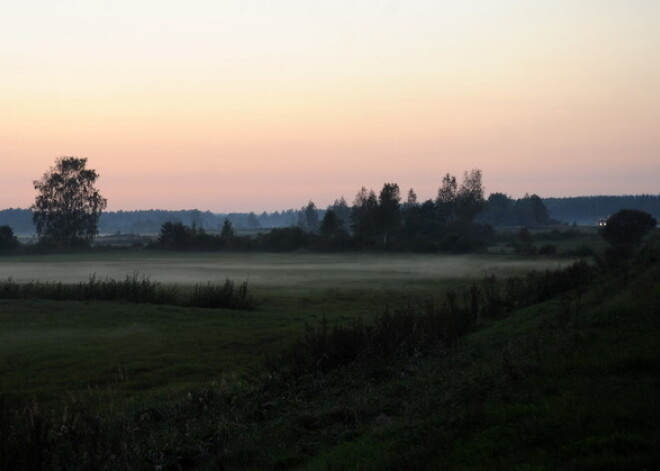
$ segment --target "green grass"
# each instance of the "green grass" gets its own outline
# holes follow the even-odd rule
[[[60,415],[23,409],[33,423],[49,419],[58,433],[44,437],[33,431],[24,445],[38,450],[45,440],[83,469],[88,458],[98,456],[108,469],[121,468],[126,459],[134,469],[216,469],[221,461],[230,469],[307,469],[311,470],[454,469],[548,470],[553,469],[657,469],[660,464],[660,407],[660,351],[656,346],[660,330],[660,269],[657,262],[635,272],[601,275],[591,288],[522,309],[500,319],[487,319],[455,347],[388,359],[385,364],[359,361],[324,374],[313,373],[284,382],[257,368],[263,355],[279,352],[301,333],[306,322],[316,323],[325,315],[331,322],[357,317],[370,321],[384,304],[399,305],[428,296],[440,299],[444,294],[488,273],[519,274],[530,268],[557,267],[556,259],[481,256],[457,257],[375,256],[274,255],[211,257],[152,254],[143,259],[129,253],[122,262],[160,263],[163,275],[187,262],[203,273],[233,264],[250,270],[256,297],[264,302],[256,311],[245,312],[103,302],[0,301],[0,399],[15,405],[37,397],[44,410],[64,403],[68,412]],[[74,455],[66,443],[104,443],[97,455]],[[95,254],[93,261],[78,255],[67,263],[103,263]],[[465,276],[461,263],[474,271]],[[18,263],[38,263],[31,260],[13,260]]]
[[[579,307],[576,296],[569,301],[556,300],[523,310],[469,336],[465,345],[451,354],[398,364],[399,374],[374,386],[354,385],[340,375],[331,382],[333,389],[308,410],[317,411],[331,404],[356,413],[357,420],[349,425],[336,420],[324,429],[332,444],[315,449],[300,469],[321,470],[344,469],[499,469],[503,470],[604,469],[656,469],[660,463],[660,410],[657,403],[660,396],[660,350],[656,347],[660,328],[657,307],[660,303],[660,273],[657,266],[623,286],[618,282],[595,288],[583,295]]]
[[[167,306],[120,304],[106,302],[63,302],[30,300],[8,301],[0,301],[0,317],[2,324],[0,335],[0,390],[18,398],[59,396],[66,391],[79,391],[89,388],[108,388],[127,394],[179,390],[208,382],[225,374],[238,373],[257,362],[259,354],[275,347],[293,333],[278,326],[277,320],[262,313],[208,310]]]
[[[56,273],[68,282],[85,281],[92,272],[99,278],[138,271],[149,275],[155,281],[171,282],[180,279],[188,282],[187,286],[210,279],[229,276],[250,278],[250,291],[261,304],[256,311],[251,312],[92,301],[0,300],[0,390],[17,399],[60,397],[64,392],[109,387],[127,396],[141,397],[198,386],[223,376],[241,374],[290,343],[302,332],[305,323],[315,323],[324,316],[332,322],[358,318],[370,319],[386,304],[399,304],[423,298],[441,297],[445,291],[466,284],[466,278],[478,277],[486,273],[520,273],[532,267],[558,267],[558,261],[485,256],[350,255],[294,254],[167,254],[148,252],[122,252],[115,254],[50,255],[1,259],[0,276],[12,276],[16,281],[52,280]]]

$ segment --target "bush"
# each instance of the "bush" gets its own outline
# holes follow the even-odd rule
[[[643,211],[628,209],[623,209],[608,218],[605,226],[599,227],[599,232],[602,237],[612,245],[616,247],[626,248],[630,250],[634,247],[639,246],[644,236],[656,227],[657,221],[649,214]]]
[[[19,243],[17,238],[14,233],[12,228],[8,225],[0,226],[0,252],[6,252],[11,251],[19,247]]]

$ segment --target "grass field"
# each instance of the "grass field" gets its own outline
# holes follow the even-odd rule
[[[89,276],[121,278],[136,271],[162,283],[185,285],[209,281],[221,281],[228,277],[237,281],[248,279],[250,291],[262,304],[250,312],[129,303],[26,300],[0,300],[0,391],[20,401],[35,397],[44,400],[57,399],[63,394],[93,388],[111,388],[114,394],[136,398],[182,390],[241,373],[261,363],[264,357],[279,351],[301,333],[305,324],[318,322],[323,316],[332,321],[372,317],[388,303],[393,304],[440,296],[447,290],[488,274],[515,274],[534,269],[555,268],[569,261],[554,259],[520,259],[515,257],[364,254],[191,254],[139,252],[8,257],[0,259],[0,279],[76,282],[87,280]]]
[[[452,344],[438,344],[431,350],[411,350],[383,356],[385,342],[368,355],[326,371],[311,369],[290,376],[273,367],[255,369],[265,355],[281,352],[305,331],[304,324],[326,317],[331,323],[359,317],[377,327],[382,306],[414,304],[430,298],[443,299],[447,291],[461,288],[486,275],[521,275],[531,269],[558,268],[571,260],[499,256],[325,255],[116,253],[2,259],[0,269],[20,280],[56,280],[62,266],[69,282],[85,280],[91,273],[119,278],[137,270],[157,281],[180,284],[249,277],[252,293],[263,302],[255,311],[241,311],[113,302],[46,301],[33,299],[0,300],[0,457],[17,469],[60,469],[94,469],[190,469],[427,470],[444,469],[549,470],[656,469],[660,463],[658,350],[659,257],[656,249],[634,266],[608,270],[589,267],[587,284],[574,284],[568,270],[560,271],[569,288],[539,303],[522,303],[531,285],[523,285],[520,307],[490,318],[485,314],[475,328]],[[347,344],[338,336],[319,353]]]

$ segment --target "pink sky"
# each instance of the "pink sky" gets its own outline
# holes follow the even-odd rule
[[[2,162],[0,208],[29,206],[36,196],[32,184],[62,155],[85,156],[102,177],[98,185],[112,209],[195,208],[214,211],[275,210],[301,206],[311,199],[322,208],[342,195],[350,202],[361,185],[378,190],[384,182],[398,182],[404,193],[412,186],[421,199],[434,197],[443,175],[481,168],[487,192],[501,191],[517,197],[529,191],[543,196],[660,193],[660,64],[658,60],[660,3],[652,0],[514,1],[291,1],[141,1],[64,0],[59,2],[30,0],[0,5],[0,158]]]

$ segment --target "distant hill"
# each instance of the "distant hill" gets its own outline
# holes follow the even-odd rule
[[[158,234],[164,222],[180,222],[190,226],[194,225],[209,231],[216,231],[220,229],[225,218],[228,218],[237,229],[249,229],[287,227],[295,224],[298,219],[298,210],[289,210],[257,215],[253,213],[212,213],[208,211],[190,210],[173,211],[169,210],[139,210],[135,211],[112,211],[102,213],[99,222],[99,234]],[[32,222],[32,212],[28,209],[6,209],[0,211],[0,226],[5,225],[11,226],[15,233],[21,235],[30,235],[35,234],[35,228]]]
[[[621,209],[634,209],[647,212],[660,221],[660,195],[630,195],[628,196],[592,196],[557,198],[543,198],[544,203],[549,212],[551,218],[564,222],[571,223],[575,222],[579,225],[596,225],[598,218],[606,218]]]

